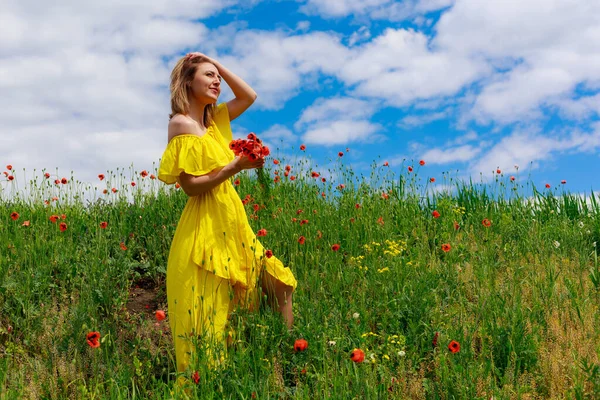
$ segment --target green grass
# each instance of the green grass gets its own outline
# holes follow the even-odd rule
[[[285,162],[277,166],[282,182],[263,181],[262,186],[250,175],[241,174],[238,193],[253,198],[246,206],[253,230],[265,228],[269,234],[260,241],[293,270],[299,284],[294,297],[295,325],[288,333],[280,317],[265,305],[256,314],[238,310],[232,316],[236,339],[225,364],[214,371],[196,364],[201,383],[190,386],[190,398],[212,399],[289,398],[375,399],[384,398],[471,399],[600,398],[599,330],[600,270],[595,243],[600,241],[600,220],[597,197],[586,198],[557,189],[539,191],[528,181],[523,187],[500,174],[488,185],[461,182],[447,175],[433,184],[420,177],[427,166],[397,175],[388,168],[374,166],[369,178],[359,177],[340,160],[329,173],[338,177],[334,184],[311,178],[307,163],[292,166],[293,182],[283,176]],[[167,320],[157,323],[153,311],[166,308],[165,277],[169,246],[187,195],[133,171],[128,179],[118,172],[107,173],[108,194],[84,202],[89,185],[71,179],[64,185],[42,177],[28,182],[29,199],[15,195],[19,180],[2,182],[0,226],[0,399],[125,398],[176,398],[174,351]],[[92,349],[86,342],[87,332],[99,331],[102,345]],[[366,361],[358,364],[349,359],[353,348],[365,350]],[[300,337],[309,342],[307,351],[294,352],[293,344]],[[452,354],[447,348],[451,340],[460,342],[460,351]],[[454,190],[436,193],[430,189],[443,184]],[[522,193],[528,188],[534,194],[526,199]],[[58,227],[62,221],[68,225],[63,233]]]

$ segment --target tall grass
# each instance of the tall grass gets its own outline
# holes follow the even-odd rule
[[[500,174],[487,185],[461,182],[447,175],[437,183],[429,182],[425,166],[398,174],[375,164],[369,177],[359,177],[341,162],[315,179],[307,163],[296,163],[288,174],[298,177],[293,181],[284,175],[285,161],[267,171],[272,179],[276,170],[282,181],[259,184],[252,174],[240,174],[239,195],[253,199],[246,206],[252,228],[269,232],[260,242],[292,269],[299,283],[294,298],[295,327],[288,333],[281,318],[265,304],[257,314],[238,310],[231,315],[236,334],[225,363],[216,370],[197,365],[199,384],[189,383],[187,392],[177,392],[174,352],[167,321],[157,322],[153,312],[166,309],[165,274],[171,239],[187,197],[183,192],[132,171],[129,177],[109,171],[106,177],[107,193],[91,196],[84,191],[95,186],[68,179],[66,184],[54,184],[55,176],[29,181],[27,198],[15,195],[18,179],[3,182],[2,213],[0,217],[0,398],[200,398],[205,399],[330,398],[339,399],[412,398],[447,399],[560,398],[600,398],[599,325],[600,275],[596,245],[600,238],[599,200],[592,194],[587,198],[554,189],[537,190],[529,181],[533,195],[525,199],[522,185]],[[87,332],[100,332],[101,346],[92,349],[86,342]],[[367,354],[364,363],[354,363],[349,356],[356,347]],[[300,337],[309,342],[307,351],[294,352],[293,343]],[[452,354],[447,347],[452,340],[459,342],[461,351]],[[445,185],[449,190],[435,191],[436,185]]]

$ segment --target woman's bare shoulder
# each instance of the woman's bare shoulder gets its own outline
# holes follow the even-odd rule
[[[168,126],[168,139],[169,141],[173,138],[178,135],[185,134],[196,134],[197,129],[195,123],[190,118],[185,116],[181,114],[176,114],[170,119]]]

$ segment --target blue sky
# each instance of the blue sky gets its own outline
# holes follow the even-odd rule
[[[280,158],[300,157],[299,144],[306,144],[312,163],[326,170],[339,151],[350,150],[342,159],[360,173],[369,174],[371,164],[387,162],[395,173],[423,158],[427,164],[421,170],[422,178],[435,177],[438,189],[443,189],[442,175],[449,171],[460,179],[491,180],[497,167],[523,184],[529,179],[541,189],[546,183],[576,193],[589,193],[600,185],[596,172],[600,142],[600,3],[592,0],[524,0],[519,2],[451,0],[363,0],[236,1],[207,0],[200,2],[127,0],[111,5],[88,1],[40,5],[33,1],[9,0],[0,12],[0,99],[0,162],[33,171],[46,168],[97,185],[96,174],[133,164],[136,170],[150,169],[165,149],[168,108],[168,76],[177,58],[191,50],[205,52],[245,79],[258,93],[258,101],[232,125],[238,137],[252,131],[267,141]],[[220,100],[231,100],[232,92],[225,89]]]

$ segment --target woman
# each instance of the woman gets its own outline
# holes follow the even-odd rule
[[[271,302],[282,315],[289,329],[293,324],[292,295],[297,283],[292,272],[275,257],[265,258],[265,250],[250,227],[243,204],[229,179],[242,170],[261,168],[265,159],[251,161],[245,156],[235,157],[229,146],[232,136],[230,122],[241,114],[253,103],[257,96],[250,86],[218,62],[200,53],[190,53],[178,61],[171,74],[171,113],[168,128],[168,143],[160,162],[158,178],[168,184],[179,183],[189,198],[180,218],[169,253],[166,282],[170,326],[175,346],[178,372],[185,372],[191,364],[197,362],[198,348],[203,348],[210,365],[223,360],[226,341],[226,328],[228,316],[237,304],[254,310],[259,299],[257,284],[261,285]],[[233,100],[216,105],[221,88],[221,79],[225,79],[235,96]]]

